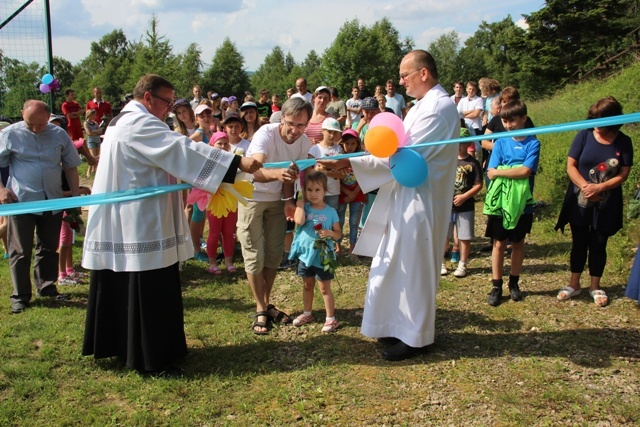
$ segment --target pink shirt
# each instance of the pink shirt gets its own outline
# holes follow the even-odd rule
[[[321,122],[315,123],[309,122],[306,129],[304,133],[311,140],[312,146],[323,139],[322,128],[322,124],[325,119],[330,116],[326,115]]]

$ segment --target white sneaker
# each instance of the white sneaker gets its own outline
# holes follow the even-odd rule
[[[444,263],[442,263],[441,270],[441,275],[447,275],[448,273],[448,271]]]
[[[467,272],[466,265],[461,262],[458,265],[458,266],[454,272],[454,276],[457,277],[461,278],[466,276]]]

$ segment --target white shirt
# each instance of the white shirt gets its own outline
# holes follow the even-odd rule
[[[307,91],[305,94],[295,93],[297,94],[292,95],[292,97],[299,97],[304,99],[308,102],[311,103],[312,101],[313,94]]]
[[[337,155],[343,152],[340,145],[336,144],[330,147],[324,147],[319,144],[315,144],[309,151],[309,155],[315,158],[319,158]],[[340,180],[336,178],[327,177],[327,195],[340,195]]]
[[[461,99],[458,104],[457,108],[461,118],[463,117],[462,112],[472,110],[481,110],[481,112],[477,118],[472,119],[464,118],[465,122],[468,128],[482,129],[482,111],[484,111],[483,98],[476,96],[470,100],[468,96]]]
[[[282,138],[280,132],[281,123],[262,125],[255,134],[247,152],[248,157],[257,152],[266,156],[264,163],[280,162],[307,159],[309,151],[311,147],[311,143],[307,136],[302,134],[298,140],[291,144],[286,143]],[[280,200],[282,196],[282,182],[276,180],[271,182],[254,182],[254,189],[253,200],[259,202]]]

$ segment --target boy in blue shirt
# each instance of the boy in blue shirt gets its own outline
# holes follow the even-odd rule
[[[522,298],[518,283],[524,257],[524,238],[531,231],[533,214],[533,196],[534,177],[538,166],[540,150],[540,143],[535,136],[518,137],[500,138],[495,143],[488,167],[487,175],[491,180],[487,193],[483,213],[488,215],[486,236],[494,239],[492,254],[492,282],[493,286],[488,298],[489,305],[496,306],[500,304],[502,297],[504,255],[508,240],[512,242],[511,267],[508,284],[511,299],[518,302]],[[527,118],[527,108],[523,101],[516,100],[503,105],[501,113],[502,124],[508,132],[523,129]]]

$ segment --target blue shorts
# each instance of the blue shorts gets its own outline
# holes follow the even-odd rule
[[[334,274],[321,268],[313,266],[306,266],[302,261],[298,261],[297,275],[303,278],[311,277],[315,276],[316,280],[325,281],[331,280],[334,278]]]

